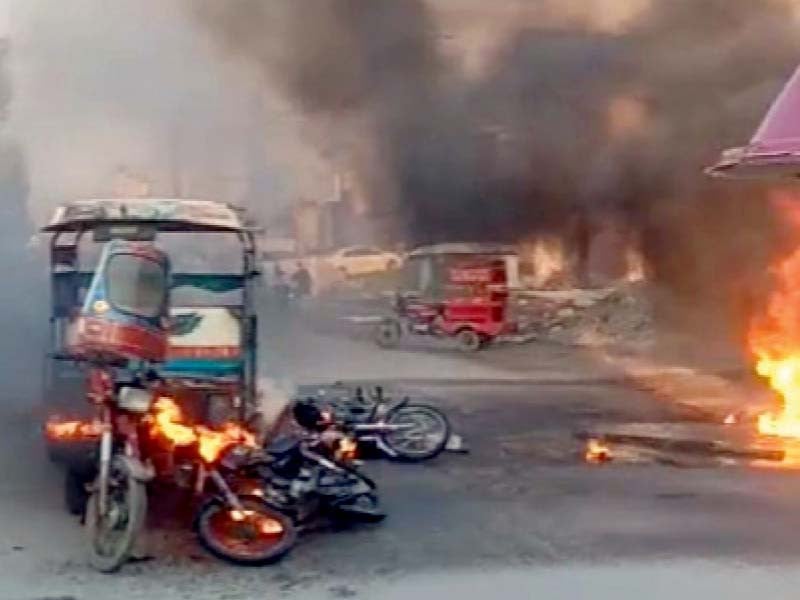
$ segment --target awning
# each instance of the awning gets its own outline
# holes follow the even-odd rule
[[[772,105],[763,121],[748,145],[724,151],[718,163],[705,170],[711,176],[738,178],[800,178],[800,69],[799,67]]]

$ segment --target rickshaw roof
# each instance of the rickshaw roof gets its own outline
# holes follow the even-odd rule
[[[442,243],[438,244],[419,247],[408,254],[409,258],[439,255],[515,255],[517,252],[513,246],[505,244],[493,243]]]
[[[248,229],[242,220],[242,209],[221,202],[193,199],[143,198],[107,198],[78,200],[63,204],[56,209],[49,224],[41,229],[45,232],[78,231],[89,230],[104,224],[148,224],[160,231],[190,232],[199,231],[240,232]]]

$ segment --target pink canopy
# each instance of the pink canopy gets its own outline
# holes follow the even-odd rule
[[[763,121],[748,145],[724,151],[718,163],[707,169],[708,173],[715,176],[743,178],[764,178],[769,177],[796,178],[800,177],[800,69],[799,67],[772,105]]]

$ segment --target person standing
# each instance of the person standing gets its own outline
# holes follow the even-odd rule
[[[296,268],[292,276],[292,282],[294,291],[298,298],[303,298],[311,294],[312,282],[311,275],[301,260],[297,262]]]

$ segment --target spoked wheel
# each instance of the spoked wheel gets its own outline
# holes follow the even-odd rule
[[[224,560],[243,565],[256,566],[272,563],[280,559],[293,547],[296,537],[296,531],[293,523],[287,516],[273,509],[260,498],[240,498],[243,507],[241,511],[233,510],[218,499],[209,502],[202,508],[197,520],[197,532],[202,545],[214,555]]]
[[[378,326],[375,333],[375,340],[378,345],[383,348],[395,348],[399,344],[402,333],[402,329],[400,324],[397,320],[391,319],[384,319]]]
[[[459,349],[464,352],[475,352],[483,347],[483,338],[475,330],[468,328],[460,330],[456,337]]]
[[[128,558],[145,521],[147,506],[145,483],[134,478],[123,461],[116,458],[112,463],[109,475],[107,503],[105,512],[101,514],[97,484],[86,505],[85,525],[89,544],[90,563],[98,570],[104,572],[112,572],[120,568]]]
[[[390,431],[382,436],[382,441],[393,453],[395,459],[412,462],[430,459],[441,453],[446,446],[450,433],[450,426],[448,420],[442,412],[431,406],[416,404],[406,404],[390,411],[386,416],[386,424],[392,426],[397,426],[394,431]]]

